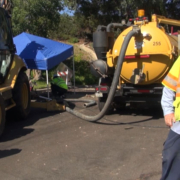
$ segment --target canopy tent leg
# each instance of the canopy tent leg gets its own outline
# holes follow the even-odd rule
[[[74,55],[73,55],[73,81],[74,81],[74,94],[75,94],[75,65],[74,65]],[[74,53],[73,53],[74,54]]]
[[[49,87],[48,74],[48,70],[46,70],[46,77],[47,83],[47,87],[48,99],[49,97]]]
[[[69,74],[68,69],[67,67],[66,76],[66,85],[68,85],[68,72]]]

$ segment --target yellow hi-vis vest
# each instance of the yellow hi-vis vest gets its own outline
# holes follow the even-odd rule
[[[174,91],[175,93],[176,91],[176,97],[174,102],[173,103],[174,109],[175,107],[175,113],[174,111],[175,116],[175,120],[178,121],[180,120],[180,55],[177,60],[175,62],[165,78],[162,82],[163,85],[168,88]]]
[[[55,78],[51,81],[51,83],[60,87],[67,90],[68,88],[68,87],[63,79],[59,77]]]

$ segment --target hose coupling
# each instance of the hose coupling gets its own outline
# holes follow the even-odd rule
[[[139,36],[141,34],[141,30],[138,25],[133,25],[132,30],[132,31],[136,32],[134,36]]]

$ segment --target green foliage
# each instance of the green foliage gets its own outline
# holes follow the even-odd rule
[[[167,4],[166,3],[166,8],[168,12],[170,18],[174,18],[179,20],[180,14],[180,1],[178,0],[169,0]]]
[[[89,62],[85,60],[82,60],[82,54],[75,55],[74,58],[75,74],[75,81],[76,85],[93,85],[98,83],[98,78],[95,77],[91,74],[90,69]],[[68,61],[64,61],[65,64],[72,69],[73,69],[73,60],[72,58]]]
[[[82,60],[83,55],[82,54],[78,54],[74,56],[75,75],[75,81],[76,85],[93,85],[98,83],[98,78],[95,77],[91,74],[90,69],[89,62],[85,60]],[[41,75],[43,80],[39,81],[37,81],[37,86],[42,88],[42,86],[46,87],[46,71],[42,71],[42,75]],[[73,58],[71,58],[68,60],[62,62],[67,65],[70,69],[73,69]],[[56,70],[57,66],[47,72],[49,76],[49,81],[51,81]],[[71,78],[73,85],[73,77],[72,80]]]
[[[80,60],[80,61],[76,59],[76,56],[75,59],[75,78],[76,84],[81,85],[88,85],[97,84],[98,80],[98,79],[91,74],[90,69],[89,62],[88,62],[84,60]]]
[[[56,66],[50,70],[48,72],[48,80],[51,81],[52,80],[56,70],[58,66],[59,65]],[[42,70],[41,72],[43,73],[41,75],[42,79],[46,80],[46,71]]]
[[[176,19],[178,19],[180,15],[180,4],[179,0],[123,0],[119,1],[115,0],[91,0],[78,0],[80,1],[72,0],[18,0],[13,0],[14,7],[12,16],[12,20],[14,35],[16,35],[24,31],[41,36],[46,37],[53,39],[68,40],[70,39],[70,42],[77,42],[72,38],[84,38],[88,32],[90,35],[94,32],[98,25],[107,25],[113,22],[117,23],[121,23],[121,19],[125,19],[127,23],[129,18],[136,17],[138,9],[144,9],[146,14],[150,19],[152,14],[154,13]],[[75,11],[74,16],[71,16],[66,13],[60,14],[67,6],[69,8],[67,9]]]
[[[77,38],[70,38],[69,41],[71,43],[78,43],[79,41],[79,39]]]
[[[49,36],[50,38],[55,39],[63,40],[67,40],[71,38],[77,37],[78,35],[78,27],[74,21],[74,17],[70,16],[67,14],[61,14],[60,17],[60,21],[55,30],[50,31]]]
[[[22,7],[21,11],[19,10],[22,5],[23,7],[23,4],[20,4],[23,2],[20,0],[15,0],[14,3],[13,13],[12,17],[12,21],[13,31],[15,35],[17,35],[27,30],[27,24],[25,16],[26,17],[28,16],[28,12],[23,8]]]
[[[59,24],[60,16],[59,12],[62,8],[62,6],[61,1],[57,0],[31,0],[25,1],[27,0],[14,0],[14,8],[13,12],[12,19],[14,34],[16,35],[24,31],[41,36],[46,37],[48,37],[49,33],[49,31],[56,29],[57,25]]]
[[[75,0],[64,0],[64,5],[66,6],[71,10],[75,10],[77,5],[77,1]]]
[[[156,14],[178,19],[180,15],[180,1],[178,0],[123,0],[119,1],[115,0],[91,0],[93,1],[87,0],[82,0],[78,1],[72,0],[65,0],[66,5],[71,9],[75,9],[75,18],[78,17],[83,17],[84,21],[79,23],[86,26],[87,27],[83,30],[86,31],[88,27],[91,31],[99,25],[106,25],[113,22],[117,22],[121,23],[121,19],[125,19],[127,22],[129,18],[136,17],[137,15],[137,10],[140,9],[144,9],[146,14],[149,18],[150,19],[152,14],[156,13]]]
[[[47,87],[47,84],[45,80],[40,80],[36,81],[36,82],[34,86],[34,89],[42,89]],[[49,86],[50,88],[50,83]]]

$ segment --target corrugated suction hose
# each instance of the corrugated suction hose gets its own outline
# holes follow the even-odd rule
[[[109,106],[111,103],[114,97],[114,96],[117,86],[119,79],[120,74],[122,67],[123,62],[127,47],[128,47],[129,42],[131,38],[131,37],[136,36],[140,34],[140,30],[137,26],[127,34],[122,45],[118,59],[116,68],[113,79],[108,96],[105,104],[103,108],[100,112],[100,113],[94,116],[91,116],[85,115],[75,110],[73,110],[68,107],[66,107],[66,111],[82,119],[87,121],[94,122],[99,120],[105,115],[107,110],[108,110]]]

